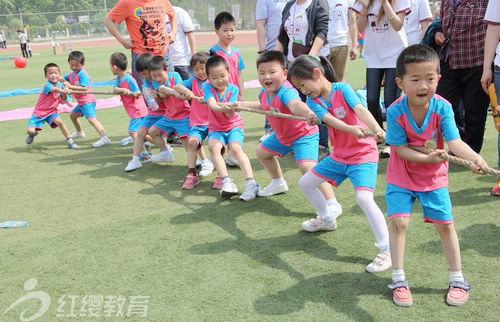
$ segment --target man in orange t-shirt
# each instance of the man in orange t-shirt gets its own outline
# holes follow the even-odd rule
[[[168,64],[173,69],[171,65],[167,50],[169,44],[175,41],[177,29],[177,18],[174,10],[169,0],[119,0],[106,16],[104,22],[110,33],[126,48],[132,50],[132,76],[137,80],[139,87],[142,83],[142,77],[135,70],[135,63],[138,56],[143,53],[148,53],[164,57]],[[120,24],[124,20],[131,39],[125,37],[121,35],[116,24]],[[165,30],[165,15],[168,15],[173,26],[169,35]]]

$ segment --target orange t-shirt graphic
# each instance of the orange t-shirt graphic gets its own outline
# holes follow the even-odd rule
[[[138,54],[147,53],[163,56],[166,52],[168,47],[168,40],[165,28],[165,14],[172,18],[175,12],[169,0],[119,0],[117,4],[111,10],[108,15],[114,22],[119,23],[125,21],[127,29],[132,40],[134,47],[132,51]]]

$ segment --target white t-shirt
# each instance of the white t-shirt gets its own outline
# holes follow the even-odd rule
[[[178,27],[175,42],[169,45],[168,50],[169,55],[173,65],[176,66],[189,66],[190,64],[191,53],[190,48],[186,34],[195,30],[194,25],[190,16],[189,17],[189,13],[182,8],[173,5],[177,18],[178,22]],[[171,33],[171,28],[169,18],[167,14],[165,17],[165,28],[167,33]]]
[[[18,37],[21,44],[25,44],[26,42],[26,36],[25,34],[21,32],[22,33],[18,34]]]
[[[328,0],[329,10],[329,24],[328,37],[329,47],[334,47],[339,46],[348,45],[349,41],[348,36],[349,29],[348,25],[349,21],[349,8],[353,6],[355,0]]]
[[[3,42],[3,36],[0,32],[0,42]]]
[[[395,68],[398,55],[403,49],[407,47],[407,40],[404,28],[397,31],[390,25],[385,15],[381,19],[377,24],[377,18],[381,5],[380,1],[376,1],[368,11],[367,21],[365,31],[363,53],[365,57],[366,68]],[[397,0],[393,11],[397,14],[403,12],[410,13],[410,7],[409,0]],[[356,1],[352,8],[357,13],[361,12],[362,6],[360,2]]]
[[[432,20],[432,14],[428,0],[410,0],[411,13],[408,14],[405,19],[404,28],[407,36],[408,44],[409,45],[417,44],[421,42],[421,27],[420,23],[427,20]]]
[[[313,0],[307,0],[305,3],[297,5],[296,2],[290,7],[290,14],[284,25],[286,31],[289,38],[288,49],[288,53],[287,58],[289,62],[292,62],[296,57],[293,56],[292,49],[293,42],[299,42],[303,45],[306,45],[306,35],[308,30],[309,24],[306,10],[311,4]],[[326,56],[330,53],[328,47],[325,45],[318,51],[318,56]]]
[[[282,12],[284,7],[288,0],[257,0],[256,7],[256,20],[266,19],[266,28],[265,26],[266,39],[265,50],[273,50],[275,46],[279,32],[282,20]]]
[[[488,4],[484,19],[487,23],[496,25],[500,24],[500,1],[490,0]],[[496,49],[496,56],[494,60],[495,65],[500,67],[500,41]]]

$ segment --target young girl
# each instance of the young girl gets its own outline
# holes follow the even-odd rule
[[[391,259],[389,249],[389,236],[384,216],[374,200],[373,193],[376,185],[378,155],[376,141],[383,142],[385,134],[368,110],[362,105],[349,84],[345,83],[332,83],[334,79],[334,73],[332,67],[326,58],[303,55],[296,59],[289,68],[289,73],[292,83],[300,90],[308,95],[307,104],[316,115],[320,121],[328,125],[330,137],[334,149],[330,156],[324,159],[299,180],[299,185],[317,211],[318,217],[302,223],[305,231],[316,231],[328,227],[336,228],[336,220],[329,214],[326,199],[317,187],[327,180],[336,187],[349,177],[356,191],[356,198],[359,205],[365,214],[376,237],[376,245],[379,249],[379,253],[376,257],[366,268],[367,272],[376,273],[389,269],[391,265]],[[372,132],[375,138],[369,136]]]
[[[204,99],[210,109],[208,122],[209,132],[209,147],[213,162],[219,174],[223,180],[223,184],[220,195],[224,198],[228,198],[234,195],[238,192],[237,186],[229,176],[222,155],[226,144],[238,162],[242,171],[246,178],[246,187],[244,192],[240,197],[241,200],[249,201],[255,198],[260,187],[255,181],[253,177],[253,171],[249,159],[242,149],[244,137],[244,126],[243,121],[240,115],[236,113],[233,105],[227,103],[236,101],[238,97],[238,87],[228,83],[229,79],[229,69],[226,61],[222,56],[214,55],[207,60],[206,66],[206,70],[209,82],[205,83],[203,87]]]

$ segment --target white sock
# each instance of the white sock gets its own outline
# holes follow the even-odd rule
[[[317,176],[310,171],[305,174],[299,179],[299,186],[307,197],[315,209],[317,213],[320,218],[324,218],[330,215],[330,214],[326,200],[320,190],[317,188],[319,184],[323,183],[325,180]]]
[[[373,196],[373,192],[366,190],[356,190],[356,196],[358,204],[365,214],[377,241],[376,245],[380,250],[380,252],[388,252],[389,248],[389,235],[387,225],[383,214],[378,206],[375,202]]]
[[[73,144],[74,142],[72,138],[68,138],[67,141],[69,144]]]
[[[139,156],[137,156],[133,155],[132,160],[134,161],[139,160]]]
[[[329,198],[331,199],[326,200],[328,205],[340,205],[335,197],[333,198]]]
[[[394,269],[392,272],[392,281],[395,282],[400,281],[404,281],[406,280],[405,275],[405,273],[403,269]]]
[[[461,282],[465,282],[465,280],[462,272],[461,270],[459,271],[450,271],[449,274],[449,278],[450,282],[455,282],[453,281]]]
[[[283,177],[279,177],[281,178],[273,179],[271,181],[272,183],[277,184],[283,184],[285,181]]]

